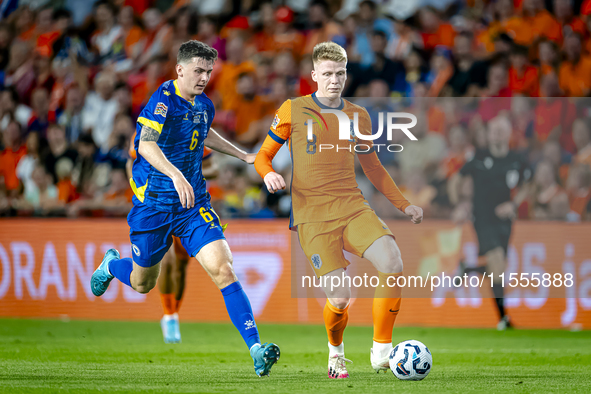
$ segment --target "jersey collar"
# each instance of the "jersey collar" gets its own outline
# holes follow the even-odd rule
[[[344,107],[344,101],[341,97],[341,103],[337,108],[329,107],[325,105],[320,102],[316,95],[316,93],[315,91],[312,95],[312,97],[314,101],[321,109],[342,110]]]
[[[177,82],[176,78],[173,82],[174,88],[175,86],[175,91],[176,95],[183,99],[184,100],[192,105],[194,105],[194,101],[192,102],[186,99],[181,95],[180,90],[177,83]]]

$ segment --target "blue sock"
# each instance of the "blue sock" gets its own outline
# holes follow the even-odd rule
[[[130,280],[130,276],[133,269],[133,262],[131,258],[125,258],[121,259],[116,259],[109,262],[109,270],[114,277],[127,286],[131,287]]]
[[[261,342],[260,341],[258,330],[254,318],[251,306],[247,296],[243,290],[241,285],[238,281],[229,285],[221,290],[226,306],[229,315],[233,324],[237,328],[247,345],[249,349],[254,345]]]

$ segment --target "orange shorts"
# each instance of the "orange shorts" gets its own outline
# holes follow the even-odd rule
[[[385,223],[375,213],[371,208],[367,208],[345,217],[325,222],[304,223],[297,226],[298,237],[303,250],[315,273],[319,277],[340,268],[346,268],[350,263],[344,256],[343,249],[362,258],[366,249],[375,241],[385,235],[394,236]]]

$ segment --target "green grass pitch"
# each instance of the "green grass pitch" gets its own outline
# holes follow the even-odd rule
[[[183,344],[167,345],[163,343],[158,322],[112,322],[0,319],[0,393],[82,393],[145,392],[156,393],[209,392],[266,393],[279,392],[352,393],[369,392],[424,393],[455,392],[503,392],[526,393],[569,392],[591,393],[591,332],[579,332],[536,330],[519,330],[499,332],[493,330],[426,328],[395,328],[396,340],[418,339],[430,347],[435,365],[427,379],[417,382],[399,381],[390,373],[374,374],[369,362],[372,332],[370,327],[347,327],[345,334],[346,356],[355,362],[349,368],[351,379],[337,381],[327,378],[327,342],[324,327],[316,325],[279,325],[261,324],[259,328],[264,341],[273,341],[281,346],[282,357],[268,378],[255,377],[248,350],[231,324],[181,324]]]

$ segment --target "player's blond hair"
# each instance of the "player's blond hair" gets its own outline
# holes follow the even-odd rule
[[[347,54],[344,48],[337,44],[333,42],[323,42],[318,44],[314,47],[313,52],[312,59],[314,64],[317,64],[322,61],[328,60],[338,62],[347,62]]]

